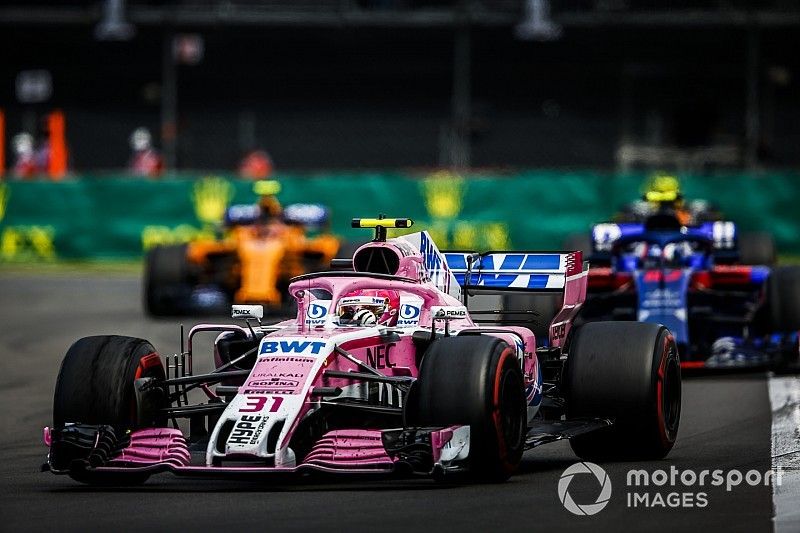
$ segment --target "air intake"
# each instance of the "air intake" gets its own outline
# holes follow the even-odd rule
[[[377,274],[395,275],[399,269],[400,263],[400,256],[391,246],[371,246],[367,244],[356,252],[353,258],[353,269],[357,272],[361,272]]]

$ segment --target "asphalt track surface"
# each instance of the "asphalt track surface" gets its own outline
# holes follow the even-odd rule
[[[595,516],[574,516],[564,509],[556,490],[563,470],[577,461],[565,441],[526,452],[520,473],[504,484],[447,486],[428,480],[334,481],[303,481],[281,484],[183,479],[162,473],[136,489],[93,489],[65,477],[39,472],[47,451],[41,441],[42,427],[50,423],[54,384],[62,356],[73,340],[92,334],[121,334],[147,338],[164,354],[179,349],[177,320],[150,320],[141,313],[139,280],[133,275],[118,275],[108,278],[97,275],[70,276],[0,274],[0,412],[2,432],[0,443],[0,530],[94,531],[99,530],[161,530],[322,531],[532,531],[536,530],[687,531],[706,529],[736,531],[771,531],[772,490],[769,485],[726,487],[651,487],[637,491],[666,496],[671,492],[706,492],[707,505],[703,508],[629,507],[625,473],[632,468],[649,470],[730,469],[766,471],[770,466],[771,413],[765,374],[706,377],[684,381],[683,415],[677,444],[666,460],[648,463],[604,463],[614,490],[608,506]],[[568,489],[577,503],[593,503],[599,492],[599,483],[589,476],[577,476]],[[210,367],[208,359],[198,369]]]

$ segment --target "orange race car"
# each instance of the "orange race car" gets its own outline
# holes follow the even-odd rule
[[[290,278],[312,271],[326,268],[343,247],[341,241],[327,231],[330,213],[326,207],[318,204],[292,204],[283,208],[275,197],[279,188],[277,182],[258,182],[254,188],[261,198],[255,205],[235,205],[228,208],[225,215],[226,233],[220,240],[206,239],[178,245],[156,247],[149,251],[146,260],[144,286],[144,301],[146,313],[157,316],[213,312],[224,310],[232,303],[259,303],[278,311],[289,311],[283,293]]]

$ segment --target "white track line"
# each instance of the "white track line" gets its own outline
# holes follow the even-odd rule
[[[772,467],[776,474],[775,479],[780,479],[780,483],[773,482],[774,529],[776,533],[793,532],[800,531],[800,376],[786,376],[776,377],[772,376],[769,380],[769,391],[772,413]]]

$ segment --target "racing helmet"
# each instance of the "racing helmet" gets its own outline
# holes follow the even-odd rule
[[[668,174],[659,174],[650,179],[646,187],[643,199],[652,204],[665,205],[676,208],[682,207],[683,199],[683,195],[680,190],[680,183],[676,177]]]
[[[134,130],[130,136],[129,141],[132,150],[138,152],[148,150],[152,147],[152,137],[148,129],[144,127],[139,127]]]
[[[339,325],[360,326],[395,326],[398,319],[400,303],[399,292],[392,290],[377,290],[371,289],[354,291],[344,296],[339,300],[336,311]]]
[[[276,196],[281,190],[280,182],[273,180],[262,180],[254,183],[253,190],[258,197],[258,205],[261,211],[261,218],[265,221],[282,217],[283,210],[281,205]]]

